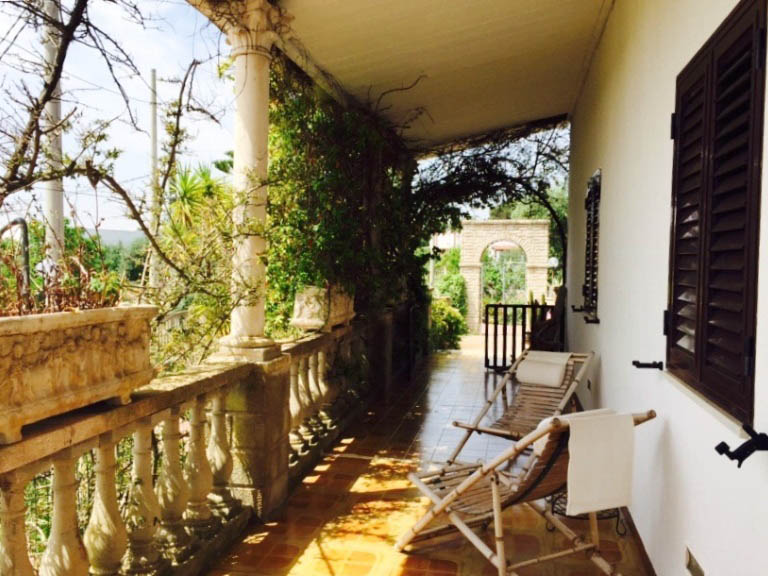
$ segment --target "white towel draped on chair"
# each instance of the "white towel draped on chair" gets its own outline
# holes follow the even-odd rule
[[[634,453],[634,424],[631,414],[616,414],[612,409],[598,409],[556,416],[570,424],[568,480],[568,503],[566,513],[572,515],[605,510],[629,505],[631,500]],[[536,456],[540,456],[548,439],[545,435],[534,442],[533,451]],[[546,418],[539,424],[539,428],[546,427],[553,418]]]
[[[570,437],[568,447],[570,457],[568,469],[568,501],[566,513],[572,515],[605,510],[629,505],[631,501],[634,454],[634,422],[631,414],[614,414],[601,411],[591,411],[565,417],[570,420]]]
[[[570,355],[570,353],[551,352],[541,351],[529,351],[526,357],[518,366],[516,372],[516,377],[519,382],[527,384],[554,387],[562,386],[562,382]]]

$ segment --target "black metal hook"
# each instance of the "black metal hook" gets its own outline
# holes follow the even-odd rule
[[[663,371],[664,367],[663,361],[642,362],[637,360],[633,360],[632,363],[633,366],[639,369],[657,369]]]
[[[724,442],[719,443],[715,448],[718,454],[724,455],[732,460],[736,460],[740,469],[744,461],[756,451],[768,451],[768,434],[762,433],[758,433],[749,425],[745,423],[742,426],[746,433],[751,437],[734,450],[731,450],[728,444]]]
[[[574,305],[571,305],[572,312],[576,313],[585,312],[586,310],[587,309],[583,306],[580,306],[578,307]]]

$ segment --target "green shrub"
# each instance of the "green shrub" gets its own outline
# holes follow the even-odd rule
[[[451,305],[459,311],[465,318],[467,314],[467,289],[465,279],[459,274],[445,274],[440,279],[435,287],[437,296],[450,299]]]
[[[452,248],[445,251],[440,258],[435,264],[435,275],[436,279],[434,288],[436,297],[450,299],[452,306],[458,309],[466,319],[468,310],[467,303],[467,291],[466,282],[460,272],[460,248]]]
[[[444,349],[459,349],[460,337],[467,332],[467,326],[465,320],[460,311],[449,304],[446,300],[437,299],[432,302],[431,312],[430,345],[433,350]]]

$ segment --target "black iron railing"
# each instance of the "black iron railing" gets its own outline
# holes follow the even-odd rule
[[[530,347],[531,335],[536,333],[537,328],[551,316],[554,305],[526,304],[488,304],[485,308],[484,330],[485,340],[485,368],[499,371],[505,371],[513,364],[519,354]]]

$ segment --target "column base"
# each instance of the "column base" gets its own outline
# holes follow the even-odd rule
[[[208,495],[209,505],[214,515],[225,520],[230,520],[239,514],[242,510],[242,505],[239,500],[235,499],[232,495],[228,487],[217,490]]]
[[[156,539],[165,556],[171,559],[174,565],[178,565],[184,562],[196,551],[199,546],[198,540],[186,531],[182,518],[169,521],[162,521],[161,519]]]
[[[196,517],[191,514],[185,514],[185,526],[189,535],[203,541],[212,539],[215,535],[219,528],[222,520],[209,511],[209,515]]]
[[[209,359],[213,361],[232,361],[265,362],[273,359],[279,356],[281,352],[280,346],[275,343],[272,339],[264,337],[251,337],[227,335],[219,340],[219,348]]]

